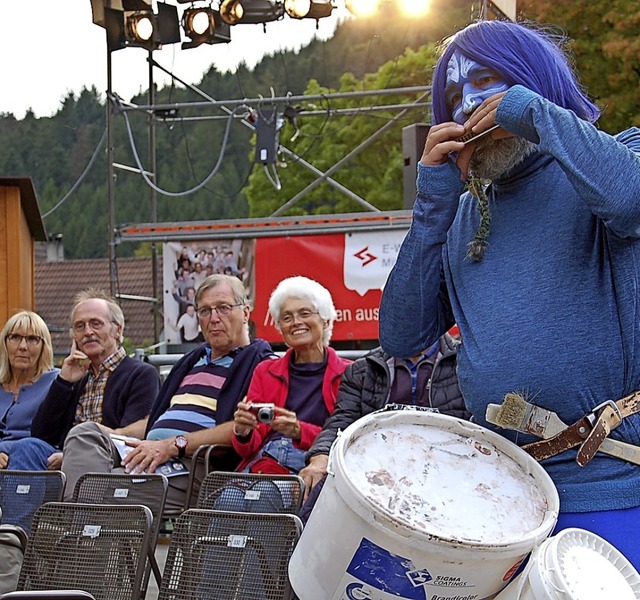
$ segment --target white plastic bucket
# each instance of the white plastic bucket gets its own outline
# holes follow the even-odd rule
[[[472,423],[435,413],[405,410],[374,413],[354,422],[338,438],[331,449],[329,475],[291,559],[288,573],[294,590],[301,600],[354,600],[443,599],[478,600],[494,596],[503,587],[527,555],[546,538],[556,523],[559,506],[557,491],[549,476],[526,452],[499,435]]]
[[[569,528],[546,540],[533,552],[525,570],[500,593],[494,600],[635,600],[640,598],[640,575],[627,559],[612,545],[597,535],[582,529]]]

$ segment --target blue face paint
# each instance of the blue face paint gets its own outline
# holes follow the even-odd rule
[[[452,114],[453,121],[462,125],[481,104],[484,100],[497,93],[505,91],[510,87],[498,72],[482,65],[470,59],[456,50],[452,55],[447,67],[447,75],[445,89],[446,100]]]

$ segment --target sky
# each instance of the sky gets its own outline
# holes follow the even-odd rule
[[[107,58],[105,30],[92,22],[91,0],[0,0],[0,79],[3,83],[0,92],[0,114],[11,113],[20,120],[30,108],[38,118],[55,114],[70,91],[77,94],[85,87],[95,86],[103,99],[107,88]],[[231,28],[231,42],[227,44],[204,45],[183,51],[179,44],[168,45],[154,53],[154,60],[182,80],[197,85],[212,64],[221,72],[232,70],[243,60],[251,69],[265,55],[283,49],[296,49],[308,44],[315,36],[325,39],[331,37],[339,19],[345,16],[344,9],[319,21],[319,30],[314,19],[293,20],[287,16],[281,21],[267,24],[265,34],[262,25],[237,25]],[[112,90],[126,101],[148,88],[148,74],[147,51],[139,48],[125,48],[112,53]],[[154,81],[161,87],[170,81],[169,76],[154,68]],[[177,5],[179,14],[187,5],[168,0],[169,4]]]

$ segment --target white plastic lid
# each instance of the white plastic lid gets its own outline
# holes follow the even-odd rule
[[[550,539],[543,559],[548,569],[545,578],[557,589],[564,590],[566,594],[559,597],[575,600],[598,600],[602,599],[621,600],[635,600],[640,597],[640,576],[625,556],[608,542],[595,534],[578,528],[567,528]]]

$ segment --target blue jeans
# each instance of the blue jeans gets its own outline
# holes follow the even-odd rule
[[[29,437],[18,440],[12,441],[8,452],[9,458],[9,469],[14,470],[21,470],[38,471],[47,470],[47,463],[49,456],[57,451],[53,446],[37,438]],[[1,447],[0,451],[3,451]]]

